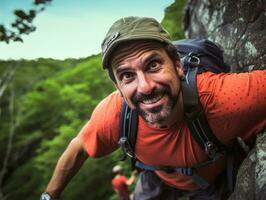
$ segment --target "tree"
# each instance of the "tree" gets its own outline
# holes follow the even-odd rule
[[[33,24],[33,21],[37,15],[39,13],[45,10],[45,7],[53,0],[34,0],[33,4],[34,8],[27,11],[24,11],[20,9],[14,11],[14,15],[16,16],[15,22],[11,23],[11,28],[8,28],[2,24],[0,24],[0,42],[4,42],[8,43],[11,41],[18,42],[23,42],[22,35],[27,34],[27,35],[36,30],[36,28]]]

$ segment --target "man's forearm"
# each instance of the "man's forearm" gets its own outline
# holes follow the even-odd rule
[[[77,172],[83,164],[86,159],[88,158],[88,154],[83,150],[82,144],[79,138],[74,138],[71,142],[65,151],[60,158],[56,166],[55,170],[51,179],[46,189],[46,193],[47,192],[54,198],[58,198],[63,190],[69,182],[71,179]]]
[[[126,184],[129,186],[133,184],[136,178],[137,172],[135,169],[131,174],[131,177],[128,179]]]

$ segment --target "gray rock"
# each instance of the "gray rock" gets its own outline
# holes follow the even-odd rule
[[[234,72],[239,71],[248,71],[254,69],[266,69],[266,50],[265,46],[266,40],[266,0],[240,0],[236,1],[226,0],[203,0],[199,1],[195,0],[188,0],[186,5],[184,17],[184,30],[187,38],[207,38],[221,46],[224,50],[226,62],[232,66],[231,70]]]
[[[231,66],[231,71],[234,72],[248,71],[258,69],[266,69],[266,50],[265,46],[266,42],[266,0],[240,0],[236,1],[226,0],[187,0],[184,15],[183,22],[185,34],[187,38],[206,38],[220,45],[224,52],[225,61]],[[229,200],[259,200],[266,199],[266,130],[257,137],[255,147],[249,153],[247,157],[243,162],[238,172],[236,185],[234,193],[230,196]]]
[[[257,136],[256,143],[253,149],[251,150],[246,158],[241,165],[238,171],[237,179],[235,187],[235,190],[228,200],[264,200],[266,197],[266,131],[263,133]]]

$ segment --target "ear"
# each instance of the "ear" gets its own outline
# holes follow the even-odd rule
[[[178,57],[175,64],[176,64],[176,68],[178,76],[181,78],[185,77],[184,76],[184,74],[183,65],[181,63],[180,58]]]

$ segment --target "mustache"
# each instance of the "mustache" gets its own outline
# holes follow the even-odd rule
[[[138,102],[142,102],[143,101],[152,99],[158,96],[159,95],[163,94],[167,94],[171,96],[170,88],[166,87],[161,87],[163,88],[157,88],[152,90],[150,94],[145,94],[139,93],[133,96],[131,100],[132,100],[133,104],[138,105]]]

